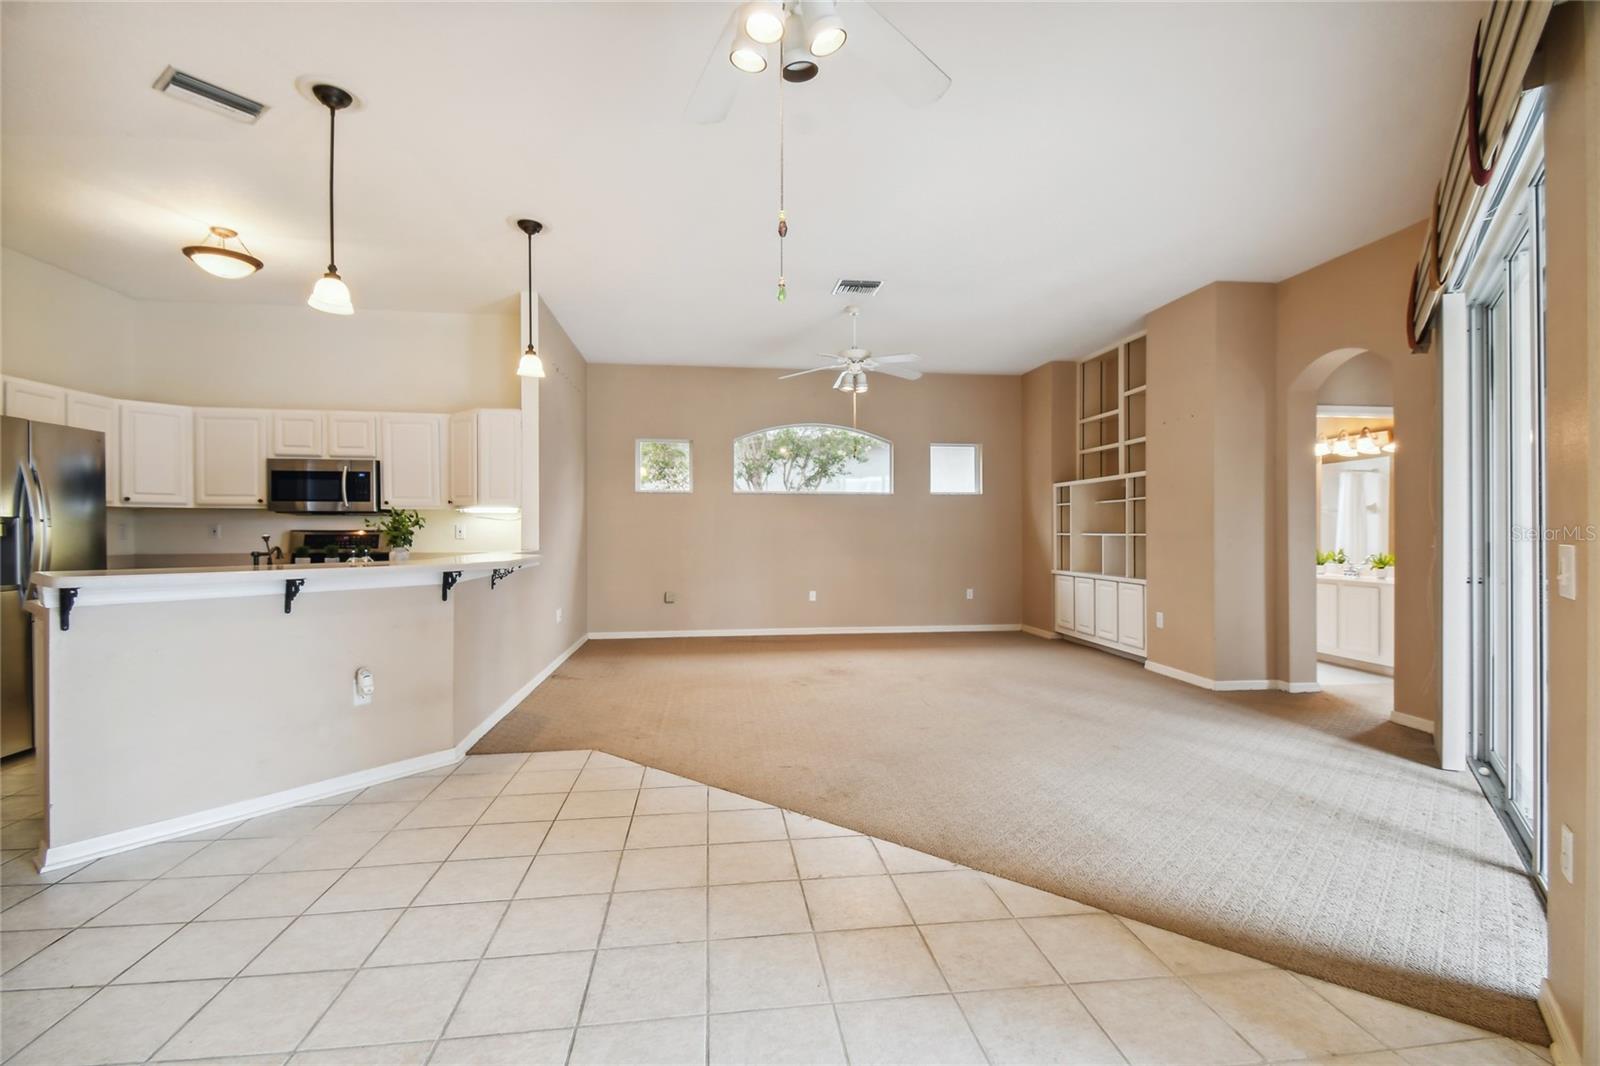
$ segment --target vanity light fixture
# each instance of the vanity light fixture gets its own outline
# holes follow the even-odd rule
[[[542,361],[534,343],[534,321],[538,311],[536,294],[533,284],[532,238],[542,231],[542,222],[530,219],[519,219],[516,224],[527,237],[527,251],[528,333],[526,346],[520,357],[517,369],[518,376],[541,379],[546,376]]]
[[[1355,443],[1356,451],[1362,455],[1380,455],[1380,448],[1371,431],[1364,426]]]
[[[1348,432],[1341,432],[1335,439],[1332,445],[1333,454],[1348,458],[1358,455],[1357,449],[1350,439]]]
[[[1328,456],[1332,450],[1325,436],[1319,435],[1313,450],[1314,455],[1318,457]]]
[[[225,227],[211,226],[207,237],[200,244],[183,247],[182,251],[193,263],[211,275],[226,279],[235,279],[247,277],[263,267],[263,262],[249,252],[235,230]],[[228,240],[238,240],[243,252],[226,247]],[[217,244],[206,243],[212,238],[216,238]]]
[[[327,271],[315,284],[307,302],[310,307],[330,314],[351,315],[354,310],[348,287],[338,273],[334,252],[334,218],[335,122],[337,112],[353,104],[352,95],[341,88],[327,84],[318,84],[312,87],[312,94],[329,110],[329,171],[328,194],[329,258]]]
[[[1392,434],[1389,434],[1387,440],[1381,447],[1382,452],[1388,454],[1394,454],[1397,450],[1397,443],[1394,439]]]

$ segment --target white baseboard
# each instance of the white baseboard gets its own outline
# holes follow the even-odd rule
[[[1574,1031],[1569,1024],[1547,980],[1541,981],[1537,1002],[1552,1037],[1551,1053],[1555,1066],[1580,1066],[1580,1048]]]
[[[1015,632],[1024,628],[1018,623],[997,624],[912,626],[814,627],[684,630],[591,632],[588,639],[599,640],[787,636],[895,634],[986,632]]]
[[[39,868],[46,873],[131,849],[339,795],[452,764],[461,760],[469,749],[579,649],[589,637],[583,636],[492,712],[453,747],[254,798],[57,847],[40,847]]]
[[[1216,680],[1146,659],[1145,668],[1157,674],[1175,679],[1208,690],[1220,692],[1255,691],[1280,691],[1290,693],[1311,693],[1323,691],[1318,682],[1291,682],[1273,679]]]
[[[455,750],[459,759],[485,735],[561,666],[590,638],[587,634],[582,636],[553,660],[533,678],[519,689],[487,716],[456,745]]]
[[[1424,732],[1431,735],[1435,732],[1434,722],[1428,719],[1393,711],[1390,716],[1391,721],[1396,724]]]
[[[1059,633],[1023,624],[1020,627],[1020,631],[1039,638],[1049,640],[1055,640],[1060,639]]]

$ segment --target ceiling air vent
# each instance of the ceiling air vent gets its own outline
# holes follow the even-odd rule
[[[875,294],[880,288],[883,283],[878,280],[848,279],[839,279],[833,291],[833,295],[858,296],[867,296]]]
[[[156,81],[153,87],[176,98],[205,108],[237,121],[254,124],[266,109],[265,105],[175,69],[169,66]]]

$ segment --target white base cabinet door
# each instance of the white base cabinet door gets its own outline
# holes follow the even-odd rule
[[[1118,638],[1118,583],[1108,580],[1095,580],[1094,585],[1094,600],[1095,604],[1094,635],[1103,640],[1114,641]]]
[[[121,503],[145,506],[192,507],[194,492],[193,462],[194,456],[193,415],[189,407],[123,400],[119,405],[121,459],[119,472]]]
[[[1093,636],[1095,627],[1095,600],[1094,579],[1074,576],[1073,580],[1074,618],[1074,632],[1088,636]]]
[[[1334,658],[1392,668],[1394,664],[1394,581],[1367,578],[1330,577],[1317,579],[1317,649],[1319,654]]]
[[[1074,607],[1073,580],[1070,576],[1056,575],[1054,581],[1055,629],[1059,632],[1071,632],[1073,628]]]
[[[268,412],[225,408],[195,408],[194,413],[195,437],[195,504],[204,507],[264,507],[266,503],[265,470],[272,417]]]
[[[1118,643],[1133,650],[1143,651],[1145,644],[1145,586],[1129,583],[1119,583],[1117,587],[1118,603],[1117,617]]]
[[[445,443],[446,417],[428,414],[385,414],[380,416],[380,470],[381,506],[385,509],[436,509],[444,506]]]
[[[66,422],[68,426],[100,432],[105,436],[105,459],[106,501],[109,506],[120,506],[119,479],[120,436],[116,401],[109,398],[69,390],[66,403]]]

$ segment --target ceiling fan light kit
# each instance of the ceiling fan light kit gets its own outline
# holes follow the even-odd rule
[[[728,47],[728,57],[734,67],[746,73],[762,73],[768,68],[768,46],[780,45],[782,77],[792,83],[804,83],[816,77],[820,70],[815,59],[834,55],[846,44],[848,34],[833,0],[810,0],[782,3],[757,0],[739,8]]]
[[[335,256],[334,223],[335,132],[336,114],[354,102],[350,93],[336,86],[323,83],[312,86],[312,93],[329,112],[329,161],[328,194],[329,261],[326,272],[315,284],[307,302],[313,309],[337,315],[351,315],[354,310],[349,288],[338,272]]]
[[[194,264],[211,275],[230,280],[249,276],[262,268],[264,264],[239,240],[243,252],[226,247],[228,241],[239,239],[236,231],[225,227],[211,226],[207,237],[200,244],[183,247],[182,251]],[[210,238],[217,238],[218,244],[207,243]]]

